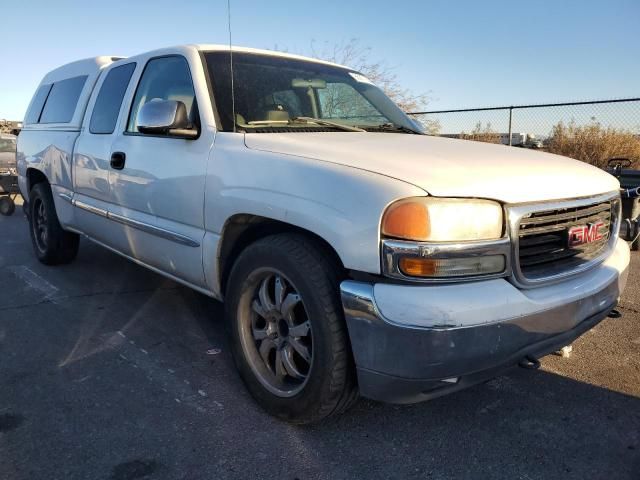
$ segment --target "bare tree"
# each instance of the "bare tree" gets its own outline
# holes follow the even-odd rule
[[[385,92],[401,108],[407,112],[423,110],[429,102],[429,96],[425,93],[416,94],[403,87],[400,83],[392,68],[385,61],[372,60],[372,48],[361,45],[359,39],[354,38],[349,41],[331,45],[325,41],[320,48],[314,40],[311,44],[311,55],[317,58],[350,67],[362,73]]]
[[[415,93],[402,86],[391,66],[385,61],[372,59],[372,48],[362,45],[358,39],[353,38],[347,42],[332,44],[325,42],[319,46],[315,41],[311,41],[311,56],[323,60],[347,66],[360,72],[380,88],[405,112],[412,112],[424,110],[431,99],[427,93]],[[422,117],[414,119],[420,122],[428,133],[437,134],[441,127],[437,120]]]
[[[312,39],[309,55],[318,59],[347,66],[363,74],[373,83],[384,91],[403,111],[408,113],[424,110],[430,101],[428,93],[421,93],[417,94],[402,86],[392,68],[383,60],[372,60],[372,47],[363,46],[358,38],[353,38],[347,42],[333,43],[326,41],[319,46],[316,41]],[[344,95],[338,95],[338,92],[328,92],[326,101],[331,114],[343,115],[356,106],[348,104]],[[412,117],[421,124],[428,134],[437,135],[441,128],[439,121],[422,115]],[[275,45],[274,50],[287,52],[290,50]]]

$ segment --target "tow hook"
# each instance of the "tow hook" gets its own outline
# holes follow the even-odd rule
[[[540,364],[539,360],[534,357],[530,355],[528,355],[523,358],[522,358],[518,364],[521,368],[533,370],[539,369],[541,364]]]
[[[622,314],[619,310],[615,309],[612,309],[607,316],[610,318],[614,318],[614,319],[623,317],[622,316]]]

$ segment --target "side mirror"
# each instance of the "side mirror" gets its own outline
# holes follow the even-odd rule
[[[189,120],[187,113],[185,104],[179,101],[154,99],[144,104],[140,109],[137,115],[137,127],[139,132],[146,134],[164,135],[188,139],[192,139],[197,137],[199,133]]]

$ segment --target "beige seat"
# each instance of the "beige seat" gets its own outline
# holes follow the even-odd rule
[[[259,111],[256,120],[263,121],[286,122],[290,119],[289,113],[286,111],[282,105],[274,104],[270,104],[272,105],[267,105]]]

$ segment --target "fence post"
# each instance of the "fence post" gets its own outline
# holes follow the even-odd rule
[[[512,147],[512,120],[513,106],[509,107],[509,115],[508,134],[508,145]]]

